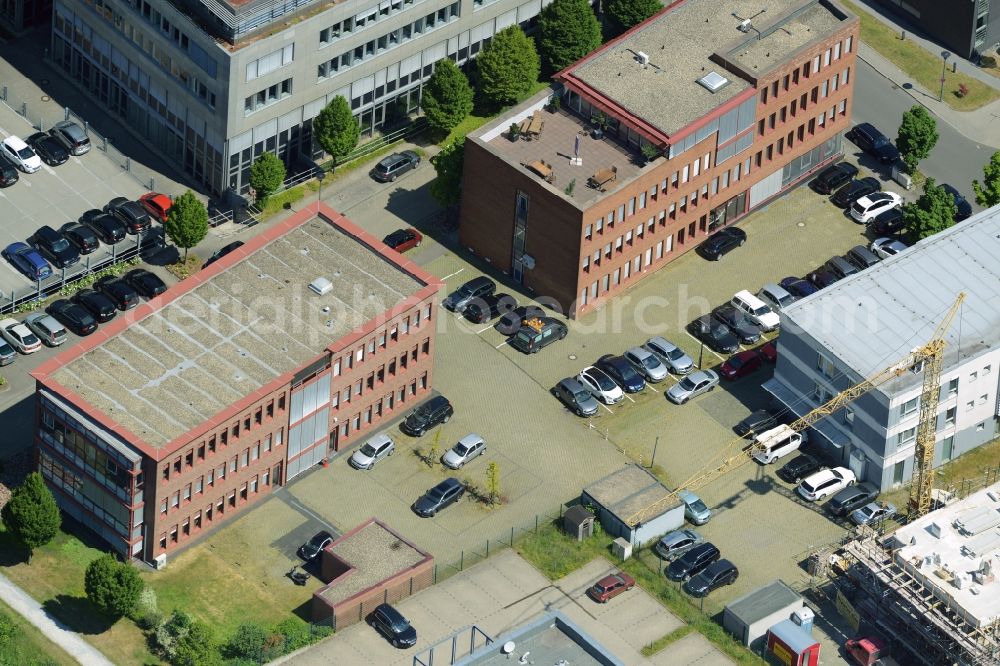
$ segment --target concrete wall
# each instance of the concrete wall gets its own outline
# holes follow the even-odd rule
[[[684,506],[680,505],[671,509],[654,519],[642,525],[633,532],[632,544],[636,546],[644,546],[658,539],[665,534],[684,526]]]

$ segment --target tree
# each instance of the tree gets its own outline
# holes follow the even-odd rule
[[[239,626],[234,634],[226,645],[227,656],[234,659],[242,659],[258,663],[262,663],[265,643],[269,634],[260,626],[250,623],[246,623]]]
[[[540,71],[540,66],[538,54],[533,43],[518,26],[510,26],[496,34],[491,42],[479,55],[476,60],[480,83],[479,89],[490,102],[498,106],[513,103],[528,93],[537,81]]]
[[[944,230],[953,225],[957,209],[953,196],[940,186],[936,185],[933,178],[927,178],[924,184],[923,193],[914,204],[907,205],[904,209],[904,219],[908,232],[910,241],[915,242]]]
[[[251,164],[250,177],[250,185],[256,192],[255,199],[262,204],[283,185],[286,175],[286,166],[274,153],[264,152]]]
[[[495,461],[491,461],[487,467],[486,474],[486,481],[489,504],[494,505],[500,498],[500,471],[499,464]]]
[[[133,614],[137,606],[144,584],[137,570],[130,564],[118,561],[113,555],[105,553],[91,562],[85,572],[85,589],[88,599],[110,616],[116,618]]]
[[[1000,150],[993,153],[989,162],[983,167],[984,177],[982,184],[977,180],[973,182],[973,189],[976,195],[976,202],[980,205],[986,207],[991,207],[1000,204]]]
[[[313,131],[317,141],[324,151],[330,154],[336,162],[349,154],[357,145],[360,135],[360,127],[351,110],[348,100],[341,96],[337,96],[325,107],[313,121]]]
[[[171,661],[175,666],[215,666],[222,662],[212,631],[206,624],[200,621],[193,621],[185,634],[177,638],[174,647],[174,655]]]
[[[430,186],[430,194],[439,204],[446,207],[455,205],[460,201],[462,180],[464,164],[464,152],[465,136],[456,139],[440,150],[438,154],[431,158],[431,162],[437,172],[437,176]]]
[[[187,191],[176,199],[169,210],[164,227],[166,234],[175,245],[184,249],[184,260],[186,263],[188,250],[202,241],[208,233],[208,216],[207,209],[191,190]]]
[[[561,70],[597,48],[601,45],[601,28],[588,0],[555,0],[540,11],[538,22],[538,44],[542,61],[547,71],[554,72]]]
[[[911,109],[903,113],[902,121],[898,133],[897,146],[908,173],[912,174],[916,172],[919,161],[927,157],[935,145],[938,139],[938,133],[935,120],[922,105],[914,105]]]
[[[423,88],[421,104],[429,125],[432,129],[446,134],[466,118],[473,108],[473,91],[465,75],[449,57],[438,61],[433,74]]]
[[[608,0],[606,7],[607,16],[624,31],[644,21],[664,8],[659,0]]]
[[[2,517],[4,526],[18,538],[29,550],[29,562],[34,550],[46,544],[54,538],[61,524],[61,515],[52,493],[46,486],[40,472],[31,472],[19,487],[14,489],[8,502],[3,508]]]

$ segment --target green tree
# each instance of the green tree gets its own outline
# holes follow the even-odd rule
[[[500,499],[500,469],[499,464],[495,461],[491,461],[488,465],[486,471],[486,482],[489,504],[493,505]]]
[[[423,88],[421,105],[430,127],[439,132],[446,134],[466,118],[473,108],[473,91],[466,76],[449,57],[438,61],[433,74]]]
[[[271,195],[275,193],[282,185],[286,176],[286,166],[274,153],[264,152],[252,163],[250,173],[250,185],[255,191],[255,200],[263,205]]]
[[[490,43],[479,55],[476,60],[480,83],[479,88],[488,101],[498,106],[514,103],[529,92],[538,79],[540,71],[540,64],[538,54],[533,43],[518,26],[512,26],[498,32]]]
[[[658,0],[608,0],[605,11],[608,17],[623,31],[639,24],[663,9],[663,4]]]
[[[914,105],[911,109],[903,113],[902,121],[898,133],[896,144],[908,173],[912,174],[916,172],[919,162],[928,156],[938,140],[938,133],[935,120],[922,105]]]
[[[4,526],[18,538],[29,550],[29,562],[34,550],[46,544],[54,538],[61,524],[61,515],[51,491],[47,488],[40,473],[32,471],[21,485],[14,489],[8,502],[3,508],[2,517]]]
[[[103,554],[88,565],[85,574],[85,590],[89,600],[109,615],[115,618],[131,615],[135,611],[144,586],[138,572],[132,565],[118,561],[112,554]]]
[[[353,115],[348,100],[341,96],[337,96],[325,107],[313,121],[313,131],[317,142],[325,152],[331,155],[337,163],[357,146],[360,135],[360,127]]]
[[[204,623],[200,621],[193,621],[185,634],[177,638],[174,647],[174,655],[170,662],[176,666],[214,666],[223,663],[211,629]]]
[[[905,206],[904,211],[904,219],[908,232],[910,243],[915,242],[935,234],[953,225],[957,209],[953,196],[940,186],[936,185],[933,178],[927,178],[924,185],[922,194],[915,203]]]
[[[973,181],[973,187],[976,197],[976,202],[980,205],[986,207],[991,207],[1000,204],[1000,150],[992,154],[989,162],[984,167],[984,178],[981,184],[978,180]]]
[[[544,65],[547,71],[554,72],[561,70],[597,48],[601,43],[601,27],[588,0],[555,0],[541,10],[538,21],[538,49]]]
[[[183,248],[186,263],[189,248],[194,247],[204,239],[208,232],[208,216],[207,209],[190,189],[175,200],[168,213],[164,228],[167,235],[176,246]]]
[[[456,205],[460,200],[464,162],[464,151],[465,137],[459,137],[440,150],[438,154],[431,158],[431,162],[437,172],[437,176],[430,186],[430,195],[441,205],[445,207]]]
[[[239,626],[227,644],[226,649],[227,656],[234,659],[243,659],[257,663],[262,662],[265,643],[269,634],[261,627],[252,623],[246,623]]]

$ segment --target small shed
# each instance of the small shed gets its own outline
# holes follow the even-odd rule
[[[792,619],[783,620],[768,630],[767,641],[768,651],[775,656],[780,663],[786,666],[817,666],[819,662],[820,643],[813,635],[791,620]]]
[[[585,507],[580,505],[576,505],[569,508],[565,513],[563,517],[563,528],[566,533],[573,536],[579,541],[592,536],[595,517],[593,513]]]
[[[758,653],[763,646],[768,629],[781,621],[790,619],[793,613],[804,608],[804,599],[781,580],[776,580],[771,583],[755,590],[734,600],[725,606],[723,620],[724,628],[733,635],[744,645]]]
[[[644,468],[634,464],[630,464],[584,488],[580,503],[594,507],[601,525],[610,536],[624,538],[635,547],[652,542],[667,532],[682,527],[684,520],[684,506],[669,489]]]

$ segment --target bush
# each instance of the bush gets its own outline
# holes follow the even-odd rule
[[[288,618],[275,626],[275,632],[284,638],[284,652],[289,653],[309,645],[313,642],[311,638],[309,625],[295,618]]]
[[[262,659],[264,646],[268,636],[266,631],[259,626],[251,623],[247,623],[239,626],[235,633],[230,639],[226,646],[226,656],[236,659],[241,659],[259,663]]]

